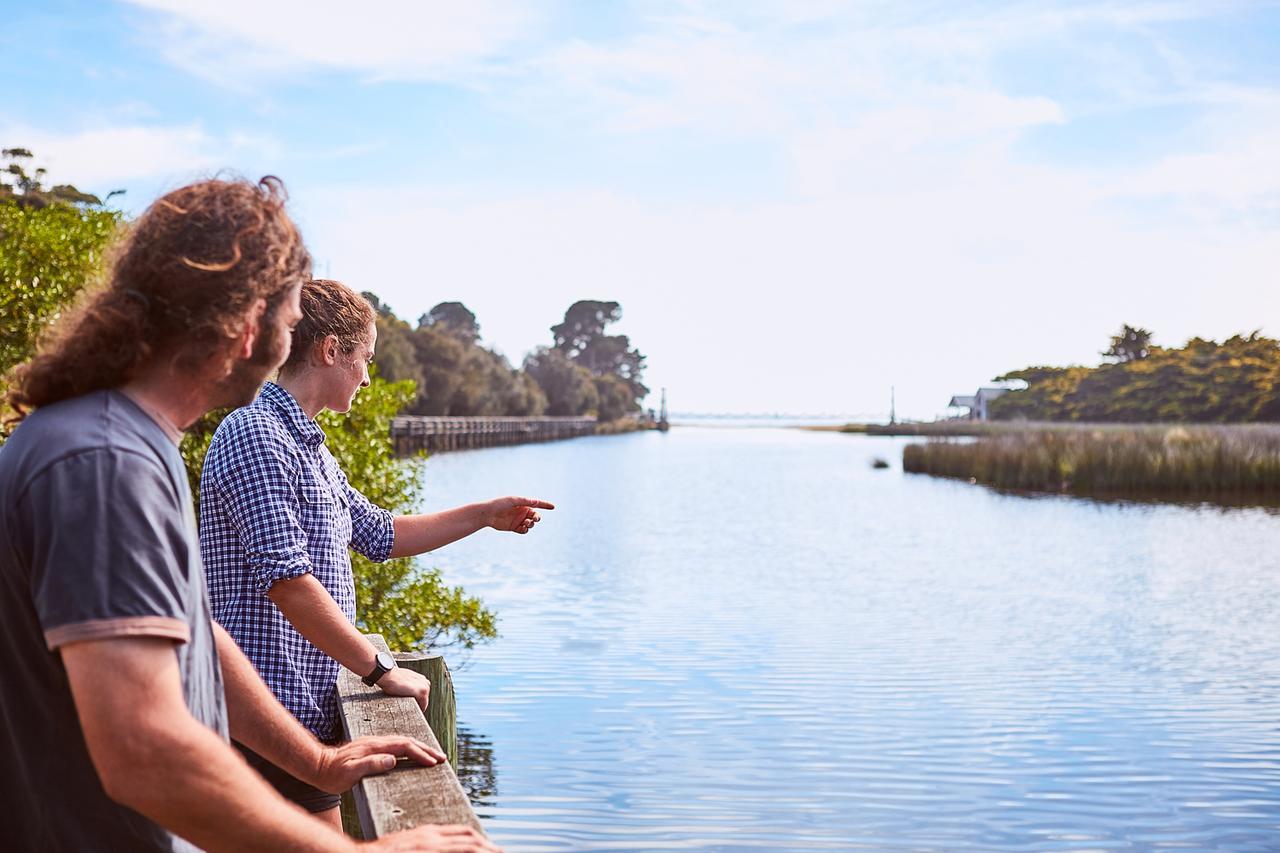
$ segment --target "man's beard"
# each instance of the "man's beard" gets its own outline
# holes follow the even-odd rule
[[[235,361],[229,374],[217,383],[216,390],[217,407],[241,407],[249,404],[255,399],[264,382],[275,373],[287,355],[288,336],[284,337],[282,344],[278,335],[261,335],[256,339],[252,353],[248,359]]]

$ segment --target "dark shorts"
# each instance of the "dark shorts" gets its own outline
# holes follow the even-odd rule
[[[236,747],[252,767],[283,796],[312,813],[324,812],[339,806],[340,796],[319,789],[293,776],[237,742],[232,741],[232,745]]]

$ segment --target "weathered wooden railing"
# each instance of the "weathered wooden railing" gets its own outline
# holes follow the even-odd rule
[[[396,654],[399,665],[419,672],[431,681],[430,704],[425,716],[413,698],[388,696],[376,687],[366,687],[359,677],[345,670],[340,674],[338,687],[345,734],[348,740],[363,736],[407,735],[445,751],[451,761],[430,768],[402,761],[391,772],[363,779],[342,801],[343,824],[348,833],[365,839],[378,838],[392,832],[427,824],[466,824],[481,830],[480,823],[457,777],[456,704],[451,680],[443,659],[439,655]],[[367,635],[379,650],[389,650],[380,635]]]
[[[597,422],[595,417],[480,417],[397,416],[392,421],[391,436],[397,453],[407,453],[422,450],[430,452],[557,440],[595,434]]]

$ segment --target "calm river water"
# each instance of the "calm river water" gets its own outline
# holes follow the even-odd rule
[[[502,637],[473,653],[456,680],[466,745],[464,778],[492,837],[512,850],[1181,849],[1280,850],[1280,515],[1267,510],[1101,503],[1072,498],[1007,496],[970,484],[902,474],[898,440],[788,430],[677,427],[668,435],[649,433],[439,455],[424,466],[431,508],[503,493],[531,493],[560,505],[528,538],[482,533],[429,559],[500,613]],[[875,455],[890,460],[891,470],[871,470]]]

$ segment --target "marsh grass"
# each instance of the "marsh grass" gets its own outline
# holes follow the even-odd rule
[[[1081,426],[1045,428],[1027,427],[961,442],[938,437],[904,448],[903,471],[967,479],[1001,488],[1105,495],[1230,496],[1280,497],[1280,425],[1128,426]]]

